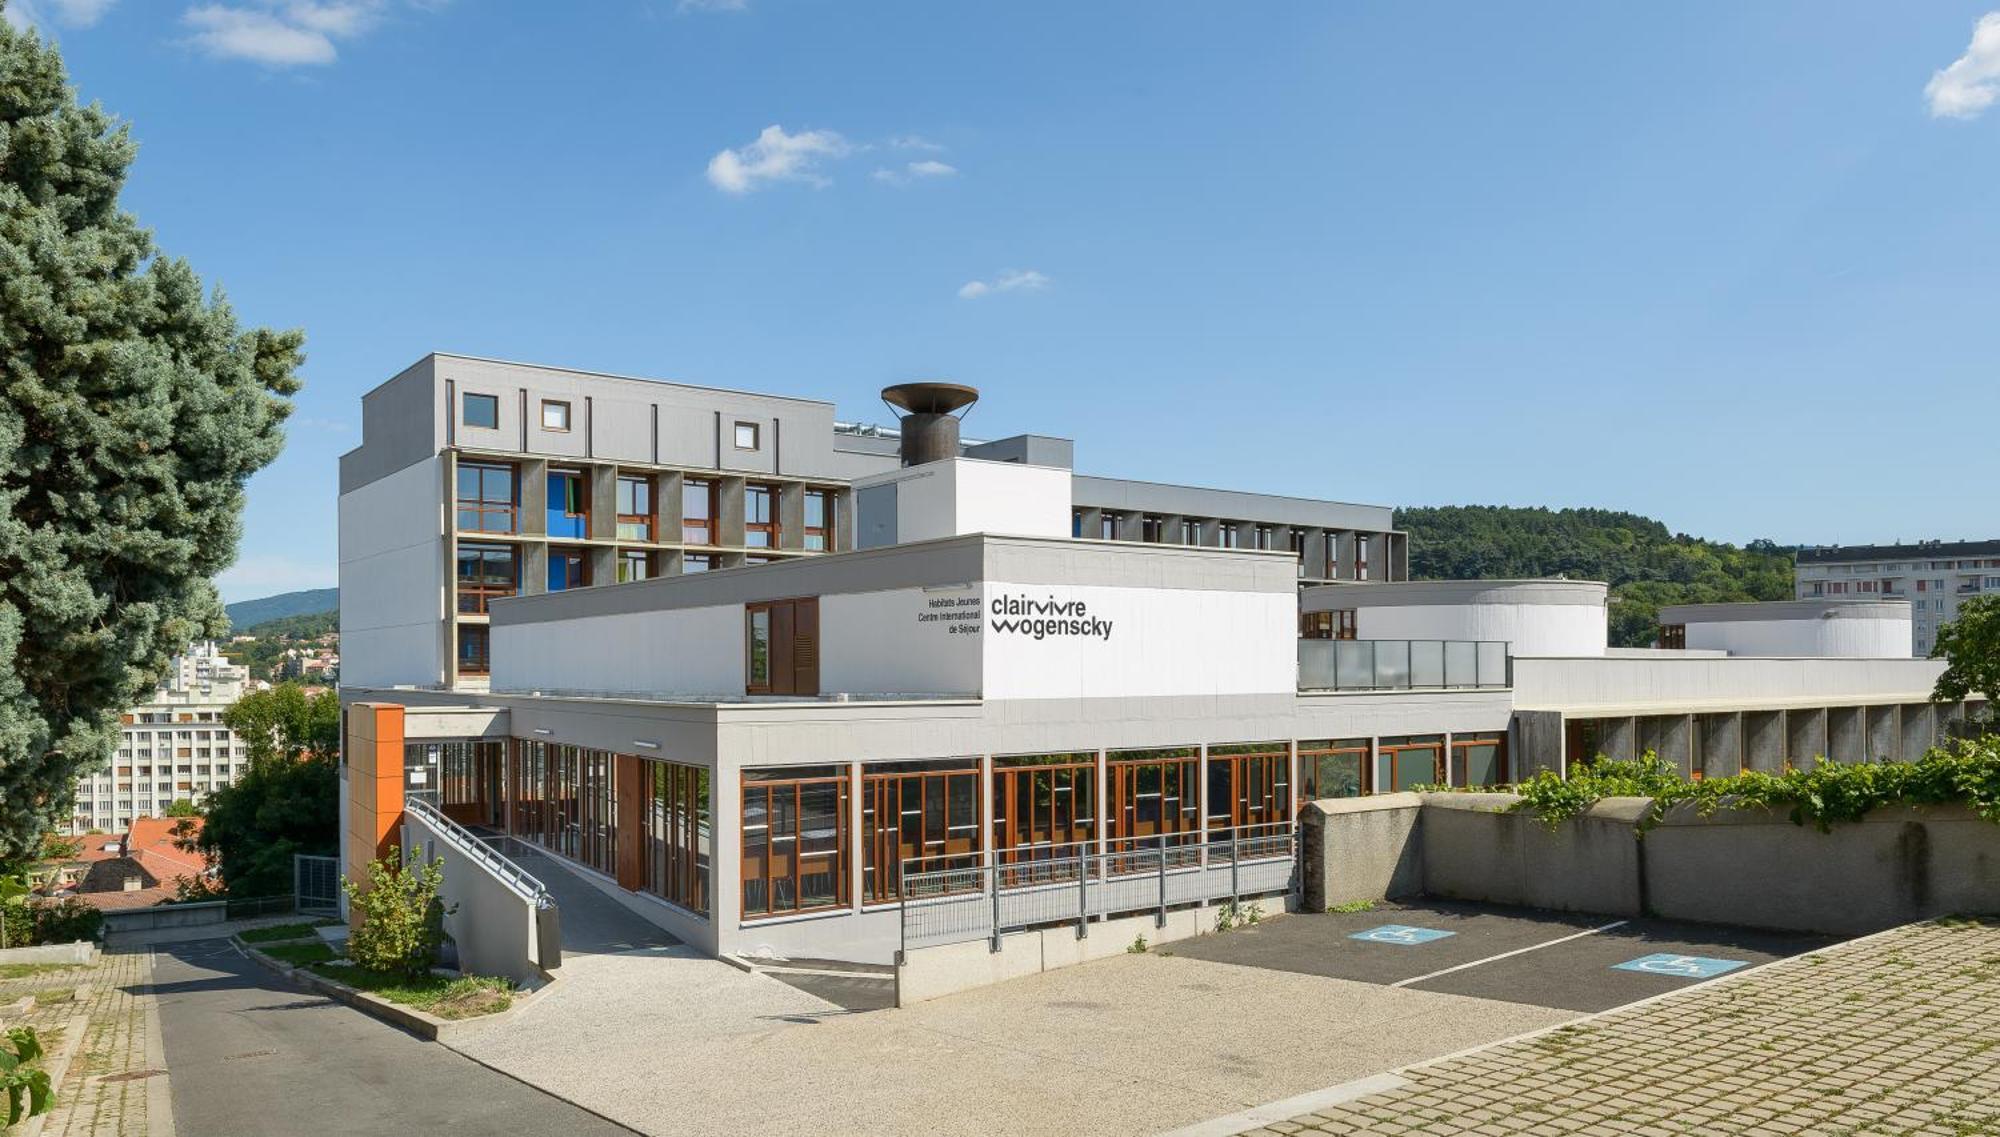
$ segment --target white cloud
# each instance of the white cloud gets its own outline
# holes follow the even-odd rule
[[[79,28],[88,28],[99,22],[117,0],[10,0],[0,12],[8,23],[18,29],[30,27],[45,27],[51,24]]]
[[[2000,98],[2000,10],[1985,15],[1976,24],[1971,42],[1965,53],[1947,67],[1936,72],[1924,89],[1932,117],[1974,118]]]
[[[977,280],[969,281],[959,289],[957,295],[962,299],[977,299],[995,293],[1019,291],[1038,291],[1050,284],[1050,278],[1037,270],[1009,270],[1001,273],[991,282]]]
[[[337,41],[353,40],[373,29],[384,15],[389,0],[252,0],[246,3],[209,3],[192,6],[183,13],[182,22],[193,30],[189,42],[213,57],[246,60],[275,67],[332,64],[338,57]]]
[[[773,125],[764,129],[752,143],[737,149],[724,149],[712,158],[707,167],[707,178],[717,188],[730,194],[746,194],[768,183],[782,181],[803,181],[816,186],[830,185],[830,180],[818,172],[821,159],[843,157],[854,149],[839,133],[829,131],[805,131],[788,135],[781,126]]]
[[[888,146],[897,149],[905,149],[932,152],[941,152],[946,149],[943,145],[934,142],[917,135],[902,135],[893,137],[888,140]]]
[[[875,180],[890,184],[905,184],[913,180],[955,176],[959,171],[954,167],[938,160],[922,160],[907,163],[902,169],[878,168],[871,175]]]

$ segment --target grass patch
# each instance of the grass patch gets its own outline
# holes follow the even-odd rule
[[[20,979],[69,970],[90,965],[71,963],[14,963],[12,964],[0,964],[0,981]]]
[[[282,944],[271,945],[258,949],[271,958],[293,966],[301,966],[323,963],[337,956],[329,944],[317,943]]]
[[[511,1006],[515,987],[504,978],[478,976],[451,978],[435,975],[416,980],[350,966],[329,966],[322,963],[310,968],[317,974],[396,1003],[447,1019],[467,1018],[504,1011]]]
[[[1353,914],[1371,911],[1376,907],[1377,902],[1370,899],[1362,899],[1331,906],[1326,909],[1327,914]]]
[[[267,943],[316,937],[314,930],[315,925],[306,923],[293,923],[262,928],[252,929],[238,933],[238,937],[246,943]]]

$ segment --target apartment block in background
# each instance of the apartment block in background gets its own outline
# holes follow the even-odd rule
[[[1906,599],[1912,608],[1912,653],[1927,657],[1936,643],[1938,628],[1956,618],[1960,603],[1967,597],[2000,593],[2000,540],[1951,542],[1929,541],[1906,545],[1830,546],[1801,549],[1797,556],[1796,588],[1799,599]]]
[[[249,685],[248,669],[229,661],[213,642],[202,642],[174,659],[167,679],[148,700],[122,715],[119,743],[110,765],[100,773],[79,778],[72,813],[63,831],[72,835],[91,831],[126,832],[137,819],[163,817],[172,802],[183,800],[199,803],[210,792],[235,780],[247,763],[244,745],[222,721],[222,712],[241,697]]]

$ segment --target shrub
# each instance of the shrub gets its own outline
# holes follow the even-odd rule
[[[35,906],[35,941],[46,944],[57,944],[97,940],[105,922],[103,912],[77,897],[67,897],[57,902]]]
[[[400,853],[368,864],[365,886],[344,879],[341,885],[360,921],[348,940],[347,955],[358,966],[385,974],[415,979],[426,975],[436,962],[443,939],[442,919],[446,912],[437,898],[443,875],[442,859],[426,865],[421,859],[405,864]]]
[[[5,1106],[0,1111],[0,1129],[12,1127],[27,1118],[47,1113],[53,1103],[53,1089],[48,1073],[35,1066],[44,1054],[39,1037],[32,1028],[18,1027],[7,1031],[0,1043],[0,1089],[5,1091]]]

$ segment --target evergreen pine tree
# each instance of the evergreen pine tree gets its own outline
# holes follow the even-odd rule
[[[211,577],[235,559],[246,479],[277,456],[302,357],[303,333],[241,329],[219,292],[211,300],[186,262],[158,254],[148,233],[117,202],[135,148],[128,128],[96,105],[79,106],[55,47],[0,21],[0,861],[34,847],[42,830],[72,807],[75,778],[106,763],[116,740],[118,716],[161,679],[174,652],[226,627]]]

